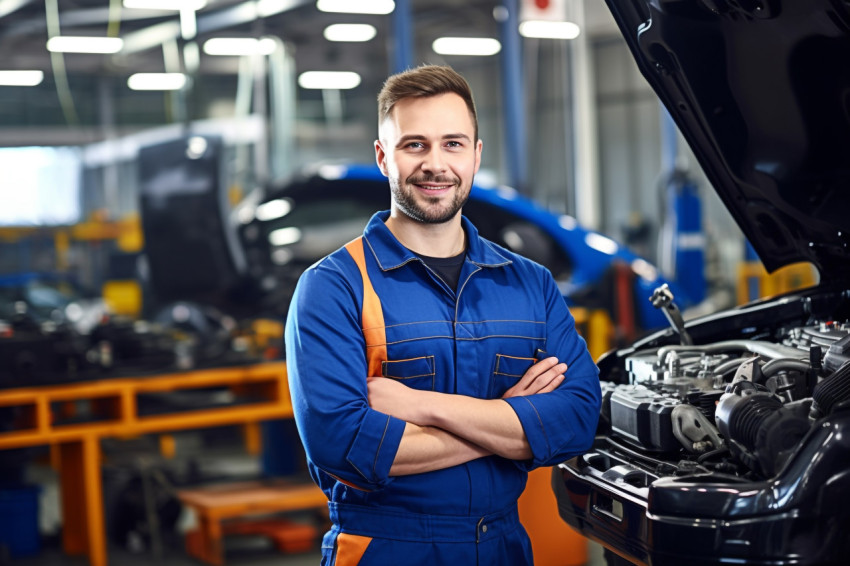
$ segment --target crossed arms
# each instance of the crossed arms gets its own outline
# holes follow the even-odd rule
[[[412,389],[392,379],[375,377],[368,380],[368,397],[371,408],[402,420],[406,423],[399,447],[390,470],[390,476],[406,475],[442,469],[493,454],[516,460],[524,460],[532,456],[530,447],[520,420],[512,407],[501,399],[481,399],[460,395]],[[514,386],[507,391],[503,398],[533,395],[553,391],[562,383],[567,366],[551,356],[533,365]]]

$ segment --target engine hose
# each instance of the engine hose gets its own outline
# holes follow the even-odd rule
[[[811,363],[797,359],[783,358],[778,358],[765,363],[762,367],[763,374],[767,377],[771,377],[774,373],[778,373],[782,371],[796,371],[805,372],[811,369]]]
[[[788,358],[798,360],[806,360],[808,354],[797,349],[765,341],[741,340],[731,340],[702,345],[692,345],[688,346],[678,345],[669,345],[662,347],[658,350],[658,362],[665,366],[667,354],[674,351],[679,353],[684,352],[719,353],[731,350],[748,351],[770,359],[781,358]]]
[[[844,363],[841,367],[815,387],[813,393],[813,401],[810,413],[810,418],[818,418],[829,415],[837,404],[850,399],[850,366],[850,361]]]

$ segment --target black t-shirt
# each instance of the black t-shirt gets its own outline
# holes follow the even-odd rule
[[[438,274],[441,279],[451,288],[456,291],[462,267],[465,259],[466,252],[465,250],[458,255],[446,258],[438,258],[425,256],[420,254],[416,254],[428,267]]]

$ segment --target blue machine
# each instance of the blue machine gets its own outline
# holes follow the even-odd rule
[[[660,264],[665,274],[671,275],[678,285],[683,296],[677,295],[678,303],[697,304],[706,298],[707,284],[705,273],[705,257],[706,239],[702,224],[702,205],[696,183],[684,171],[674,170],[666,184],[666,218],[662,232],[669,232]]]

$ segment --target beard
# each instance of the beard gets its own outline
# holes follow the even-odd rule
[[[454,218],[468,200],[470,192],[470,187],[461,185],[460,179],[456,177],[434,176],[436,177],[410,177],[402,184],[398,178],[390,178],[389,182],[393,201],[402,213],[416,221],[427,224],[439,224],[447,222]],[[443,198],[420,195],[413,185],[425,183],[452,183],[454,187],[454,193],[449,204],[442,204]]]

